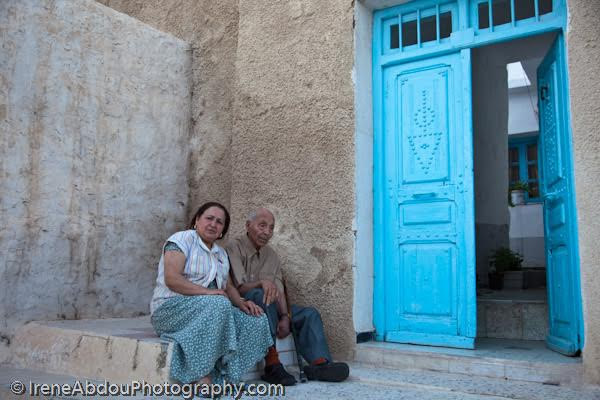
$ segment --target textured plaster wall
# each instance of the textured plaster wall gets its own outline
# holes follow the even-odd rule
[[[600,13],[600,3],[596,1],[578,0],[569,0],[569,22],[567,36],[567,43],[570,87],[571,113],[575,168],[576,199],[578,212],[580,263],[585,331],[585,344],[583,355],[585,375],[588,382],[600,384],[600,251],[598,244],[600,236],[600,202],[600,187],[597,180],[600,175],[600,95],[600,82],[597,78],[600,74],[600,48],[598,41],[600,34],[600,26],[597,18]]]
[[[239,0],[239,26],[236,67],[237,85],[235,133],[232,144],[232,208],[234,215],[241,216],[259,205],[270,207],[276,214],[276,230],[273,242],[285,262],[285,275],[289,282],[292,300],[300,304],[316,305],[321,311],[332,351],[339,357],[351,357],[355,341],[352,313],[353,284],[352,277],[354,197],[354,155],[355,125],[353,112],[354,102],[352,77],[353,59],[353,1],[287,0],[276,2]],[[234,219],[233,232],[243,232],[243,218]]]
[[[190,138],[187,147],[189,151],[189,184],[190,188],[188,214],[193,214],[199,205],[210,200],[220,201],[227,206],[230,204],[231,172],[230,143],[235,115],[233,110],[235,74],[235,54],[237,46],[237,33],[238,21],[237,0],[97,0],[102,3],[142,21],[162,31],[170,33],[190,43],[192,51],[192,126]]]
[[[190,115],[189,48],[186,43],[91,1],[2,0],[0,4],[0,33],[2,49],[0,65],[0,333],[3,344],[7,344],[16,325],[29,320],[136,315],[147,312],[154,283],[161,244],[167,235],[183,224],[188,193],[186,155]]]

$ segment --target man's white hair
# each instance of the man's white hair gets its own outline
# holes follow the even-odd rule
[[[247,217],[247,221],[250,222],[254,221],[257,218],[258,214],[257,210],[254,210],[250,212]]]
[[[255,220],[261,212],[265,212],[265,211],[272,215],[274,218],[274,214],[268,209],[264,207],[261,207],[257,209],[250,212],[247,217],[247,222],[251,222]]]

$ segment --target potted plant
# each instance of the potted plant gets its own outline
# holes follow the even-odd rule
[[[520,181],[510,184],[509,191],[510,195],[509,204],[512,206],[525,204],[526,196],[525,196],[529,191],[529,187],[527,183]]]
[[[520,254],[505,247],[500,247],[493,252],[489,259],[489,263],[490,267],[488,276],[490,289],[501,290],[505,287],[508,289],[519,289],[523,288],[523,272],[521,268],[523,259]]]

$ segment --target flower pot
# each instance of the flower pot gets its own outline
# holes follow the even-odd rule
[[[525,194],[526,194],[525,190],[512,190],[510,194],[511,196],[511,201],[512,205],[516,206],[517,205],[521,205],[525,204]]]

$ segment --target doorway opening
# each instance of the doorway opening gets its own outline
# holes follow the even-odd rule
[[[545,341],[549,330],[546,278],[546,261],[543,208],[540,168],[540,133],[537,88],[537,70],[557,37],[557,33],[553,32],[473,49],[472,61],[475,215],[477,277],[477,338],[485,338]],[[512,189],[524,191],[510,195]]]

